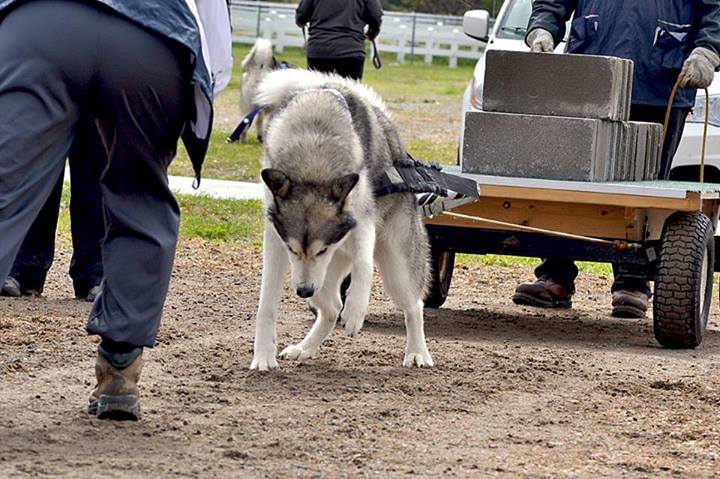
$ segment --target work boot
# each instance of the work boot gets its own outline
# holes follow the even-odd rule
[[[89,399],[88,412],[100,419],[125,420],[138,420],[140,416],[140,409],[138,384],[143,364],[142,351],[132,359],[129,365],[121,368],[113,366],[106,358],[101,346],[98,352],[95,369],[97,382],[97,386],[91,394]],[[128,355],[119,355],[124,357],[129,361]]]
[[[568,309],[572,307],[572,294],[568,289],[547,277],[542,277],[533,282],[520,284],[516,289],[512,299],[515,304],[544,308],[549,308]]]
[[[21,287],[20,283],[14,277],[8,276],[5,281],[1,290],[0,291],[0,295],[5,296],[18,297],[22,295]]]
[[[649,305],[649,296],[643,292],[635,290],[619,290],[612,293],[612,316],[622,318],[645,318]]]

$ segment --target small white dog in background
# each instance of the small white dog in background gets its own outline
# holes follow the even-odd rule
[[[254,101],[260,83],[265,74],[280,67],[273,54],[273,48],[270,40],[262,38],[258,38],[250,51],[241,63],[243,70],[240,93],[240,107],[241,117],[244,118],[256,108]],[[261,110],[255,118],[254,123],[258,139],[261,143],[263,140],[263,130],[264,114]],[[242,133],[239,138],[242,144],[247,144],[248,127]]]
[[[401,193],[374,197],[372,182],[387,169],[407,158],[397,128],[381,99],[369,88],[341,77],[302,70],[281,70],[267,74],[258,89],[258,103],[268,113],[265,139],[262,178],[266,187],[266,218],[263,245],[263,272],[252,368],[263,371],[277,367],[276,317],[287,272],[291,269],[293,288],[299,296],[308,299],[318,312],[316,322],[303,340],[284,349],[280,356],[286,359],[302,361],[316,356],[322,343],[333,330],[338,317],[349,335],[355,336],[362,328],[368,306],[373,275],[373,258],[379,268],[386,290],[404,313],[407,339],[403,366],[432,367],[433,362],[425,341],[423,322],[423,302],[429,271],[429,251],[428,240],[414,193]],[[350,272],[352,279],[344,307],[340,295],[341,283]]]

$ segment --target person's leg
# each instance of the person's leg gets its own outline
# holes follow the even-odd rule
[[[32,224],[22,243],[21,247],[10,271],[9,278],[13,278],[17,283],[19,293],[32,296],[39,295],[43,292],[46,277],[54,258],[54,250],[56,230],[63,186],[64,170],[59,176],[48,198]]]
[[[325,73],[334,73],[344,77],[354,79],[358,81],[362,79],[364,66],[364,58],[356,58],[332,59],[324,59],[308,58],[308,69]]]
[[[613,263],[613,270],[615,279],[611,288],[612,295],[613,315],[623,317],[644,317],[647,311],[651,292],[646,269],[627,264]],[[682,137],[685,123],[689,109],[672,109],[671,116],[660,161],[659,179],[668,179],[673,159]],[[634,105],[631,110],[630,120],[663,124],[665,119],[666,109],[662,107],[642,106]]]
[[[101,186],[107,231],[102,251],[104,277],[102,290],[92,307],[87,327],[88,333],[102,336],[104,343],[132,345],[137,348],[154,345],[168,288],[175,252],[179,222],[179,208],[168,186],[167,169],[176,152],[177,143],[189,112],[193,96],[190,82],[191,70],[183,51],[170,42],[120,18],[108,14],[101,17],[101,35],[99,50],[111,53],[99,58],[95,84],[98,125],[108,156],[108,163],[102,175]]]
[[[100,188],[100,178],[106,163],[106,152],[93,118],[89,116],[79,121],[76,138],[70,153],[71,189],[70,212],[72,233],[73,253],[69,273],[72,279],[76,297],[92,301],[97,294],[103,275],[101,248],[105,233],[105,227],[102,208],[102,196]]]
[[[0,283],[4,282],[31,225],[56,185],[72,142],[74,128],[78,115],[78,102],[83,85],[91,75],[91,69],[86,68],[85,53],[92,42],[70,33],[80,31],[82,26],[70,18],[58,23],[59,2],[37,1],[22,4],[9,13],[0,24],[0,152],[0,229],[2,236],[0,243]]]
[[[571,299],[575,291],[574,283],[579,271],[572,260],[554,258],[543,259],[541,264],[535,270],[536,281],[520,284],[516,289],[512,299],[517,304],[548,308],[570,308],[572,304]]]

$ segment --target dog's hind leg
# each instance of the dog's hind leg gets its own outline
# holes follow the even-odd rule
[[[334,255],[329,265],[323,286],[310,300],[312,306],[316,308],[318,312],[317,318],[311,329],[306,336],[300,343],[288,346],[280,354],[281,358],[302,361],[306,359],[315,357],[322,343],[333,330],[342,306],[340,291],[340,284],[349,271],[351,265],[350,260],[343,252],[338,250]]]
[[[373,276],[373,260],[376,237],[374,220],[365,220],[357,225],[353,231],[352,245],[354,249],[353,254],[351,274],[352,279],[341,315],[341,321],[348,335],[355,336],[361,330],[367,312]]]
[[[276,358],[277,351],[276,318],[283,289],[284,280],[289,268],[289,262],[282,242],[271,224],[266,220],[265,225],[263,245],[263,262],[262,281],[259,306],[256,319],[256,332],[254,346],[254,356],[250,368],[265,371],[279,367]]]
[[[376,255],[377,264],[381,274],[385,288],[396,304],[404,313],[407,339],[403,366],[433,367],[434,363],[428,350],[424,334],[423,299],[424,284],[427,273],[427,237],[419,220],[409,228],[405,219],[402,228],[389,228],[398,234],[384,236],[378,243]],[[402,222],[397,215],[394,219],[400,227]]]

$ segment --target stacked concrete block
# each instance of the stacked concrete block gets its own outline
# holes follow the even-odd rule
[[[483,98],[483,109],[487,111],[509,113],[575,117],[617,121],[626,121],[629,117],[632,92],[633,61],[611,57],[584,55],[552,55],[537,53],[502,51],[488,51],[485,58],[486,64]]]
[[[662,126],[653,124],[629,121],[633,66],[631,61],[609,57],[577,55],[556,55],[498,51],[487,52],[483,105],[485,111],[468,113],[466,117],[462,168],[464,172],[490,175],[580,181],[635,181],[655,179],[658,172]]]

